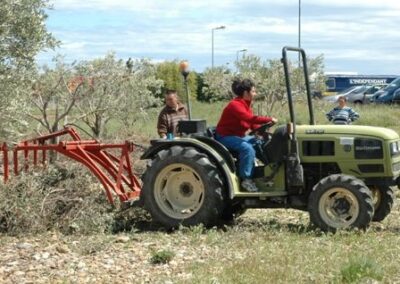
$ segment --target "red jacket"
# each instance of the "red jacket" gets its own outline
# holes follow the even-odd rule
[[[217,125],[216,131],[219,135],[224,136],[235,136],[244,137],[247,130],[252,129],[256,129],[261,124],[267,123],[273,120],[271,117],[263,116],[258,116],[254,115],[250,106],[251,102],[247,101],[240,97],[237,97],[231,101],[224,109],[220,119]]]

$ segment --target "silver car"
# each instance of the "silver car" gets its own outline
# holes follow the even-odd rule
[[[347,101],[351,103],[358,104],[369,103],[369,98],[375,93],[380,90],[383,86],[379,85],[375,85],[371,86],[365,85],[367,86],[361,86],[365,88],[360,88],[359,90],[352,92],[346,95]]]
[[[340,96],[344,96],[347,97],[347,95],[353,92],[356,92],[362,88],[364,86],[353,86],[341,92],[336,95],[329,96],[323,97],[323,101],[324,100],[328,102],[336,103],[338,99]]]
[[[355,86],[348,89],[338,94],[339,95],[325,97],[324,100],[331,102],[336,103],[339,97],[342,96],[346,97],[347,101],[351,103],[358,104],[368,103],[369,102],[369,98],[376,92],[382,88],[384,86],[378,85],[364,85],[360,86]]]

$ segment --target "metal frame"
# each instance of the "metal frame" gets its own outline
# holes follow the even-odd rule
[[[118,196],[121,202],[133,201],[140,197],[141,185],[138,178],[132,173],[132,163],[130,157],[130,153],[134,152],[135,146],[132,142],[127,141],[121,144],[103,144],[96,140],[82,140],[77,132],[72,128],[64,128],[66,129],[32,139],[19,142],[16,146],[11,149],[4,142],[1,147],[1,151],[3,158],[3,178],[6,183],[10,177],[10,165],[9,152],[13,152],[13,169],[14,175],[18,175],[20,171],[19,162],[22,153],[22,158],[23,162],[22,169],[27,171],[32,160],[30,158],[33,154],[33,165],[37,166],[39,162],[39,152],[42,153],[40,162],[43,166],[47,164],[48,151],[54,151],[62,154],[86,166],[98,179],[104,187],[108,201],[114,205],[113,193]],[[66,141],[62,141],[56,144],[49,144],[49,141],[53,141],[57,137],[67,137],[71,140]],[[120,155],[114,155],[106,150],[120,150]]]
[[[288,100],[290,114],[290,118],[293,125],[294,135],[295,133],[295,122],[296,124],[291,90],[289,66],[287,56],[287,51],[291,51],[298,52],[302,57],[303,69],[305,81],[307,97],[308,104],[309,110],[310,122],[309,120],[310,125],[315,125],[313,110],[312,99],[310,88],[309,78],[308,73],[307,60],[305,52],[302,48],[290,47],[287,46],[282,49],[282,62],[284,66],[285,78],[286,86],[287,90]]]

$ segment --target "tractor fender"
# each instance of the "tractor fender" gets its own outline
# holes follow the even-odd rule
[[[140,158],[142,160],[147,159],[151,159],[159,152],[163,150],[168,149],[173,146],[189,146],[195,148],[209,156],[209,158],[213,160],[218,168],[221,172],[225,179],[227,183],[229,196],[233,198],[234,194],[235,180],[231,177],[235,176],[235,164],[228,150],[221,144],[216,141],[207,137],[201,137],[199,140],[197,136],[196,139],[190,138],[181,138],[173,140],[168,140],[162,139],[152,140],[151,145],[143,154]]]

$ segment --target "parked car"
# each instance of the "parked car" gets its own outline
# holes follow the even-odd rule
[[[351,103],[358,104],[368,103],[371,96],[384,87],[385,86],[379,85],[369,85],[365,86],[362,86],[365,88],[361,88],[350,93],[346,95],[347,101]]]
[[[384,89],[377,92],[373,95],[371,100],[376,103],[385,103],[389,104],[394,102],[393,101],[397,102],[400,98],[397,98],[398,94],[398,90],[400,90],[400,77],[393,81],[386,87]]]
[[[400,88],[396,90],[393,96],[393,98],[392,103],[396,103],[399,104],[400,102]]]
[[[329,102],[333,102],[333,103],[337,102],[338,98],[341,96],[345,96],[352,92],[356,91],[363,87],[364,86],[353,86],[341,92],[336,95],[328,96],[323,97],[323,100]]]
[[[339,95],[325,97],[324,100],[328,101],[329,102],[337,102],[338,96],[342,96],[346,97],[347,101],[351,103],[356,103],[354,104],[360,103],[360,104],[369,102],[369,97],[371,96],[384,86],[378,85],[361,85],[363,86],[358,86],[352,87],[338,94]]]

